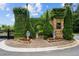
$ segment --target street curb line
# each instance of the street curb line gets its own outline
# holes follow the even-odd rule
[[[72,42],[74,43],[69,43],[73,45],[71,46],[66,46],[64,47],[60,46],[62,47],[57,46],[51,47],[37,48],[17,48],[6,45],[5,42],[7,40],[2,40],[4,41],[0,42],[0,48],[6,51],[17,52],[39,52],[46,51],[57,50],[61,50],[74,47],[78,45],[79,45],[79,40],[77,41]],[[63,46],[64,46],[64,45],[63,44]]]

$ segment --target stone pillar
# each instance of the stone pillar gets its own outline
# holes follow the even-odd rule
[[[36,34],[36,39],[38,39],[38,31]]]
[[[52,22],[53,30],[53,39],[55,39],[56,35],[55,37],[56,33],[55,35],[56,25],[56,19],[54,18]]]
[[[63,31],[64,25],[64,20],[62,18],[61,25]]]
[[[64,26],[64,20],[62,19],[55,19],[55,17],[52,21],[52,23],[51,23],[54,30],[53,33],[53,39],[62,39],[63,37],[63,31],[62,33]],[[61,28],[59,29],[57,29],[57,23],[61,23]]]
[[[54,17],[53,22],[53,27],[55,31],[56,28],[56,19]]]

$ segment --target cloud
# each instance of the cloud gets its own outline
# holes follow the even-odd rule
[[[28,7],[26,5],[26,4],[22,7],[27,8],[29,9],[27,10],[32,11],[33,9],[33,8],[32,4],[28,4]]]
[[[13,14],[11,17],[11,21],[14,23],[15,22],[15,18]]]
[[[27,8],[26,4],[22,6],[24,7],[22,8]]]
[[[73,3],[72,6],[72,10],[75,11],[77,10],[78,4],[77,3]]]
[[[33,15],[34,17],[37,16],[38,16],[42,9],[42,5],[39,3],[32,3],[28,4],[28,9],[32,18]],[[27,8],[26,4],[24,7]]]
[[[64,7],[65,3],[62,3],[61,6]]]
[[[34,16],[38,16],[38,13],[33,13],[35,14],[31,14]]]
[[[6,14],[6,17],[9,17],[10,15],[11,14]]]
[[[8,4],[4,3],[0,3],[0,10],[10,11],[10,8],[5,6]]]
[[[5,9],[6,5],[6,3],[0,3],[0,9],[3,10]]]
[[[41,11],[42,7],[43,6],[39,3],[36,4],[37,12]]]
[[[46,7],[48,8],[48,4]]]
[[[15,22],[15,19],[13,18],[10,20],[13,22]]]
[[[30,4],[28,4],[28,9],[29,11],[33,11],[33,6]]]
[[[7,6],[6,11],[10,11],[10,7],[9,9]]]

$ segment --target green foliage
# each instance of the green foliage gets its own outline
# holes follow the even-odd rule
[[[42,17],[39,18],[44,19],[46,18],[45,14],[46,16],[46,13],[47,12],[43,13],[44,14],[40,16]]]
[[[16,14],[19,15],[17,14],[21,15],[19,14],[23,15],[22,14],[24,15],[24,13],[27,17],[27,12],[28,10],[24,8],[14,8],[13,10],[16,16]]]
[[[79,17],[77,13],[74,12],[73,15],[73,22],[79,18],[77,17]]]
[[[43,34],[45,39],[47,39],[49,36],[50,38],[53,31],[53,28],[49,22],[46,22],[44,26],[44,29]]]
[[[30,31],[31,34],[30,37],[33,38],[35,37],[35,31],[34,27],[33,27],[31,22],[30,21],[31,19],[29,17],[29,11],[27,9],[23,8],[14,8],[14,11],[13,9],[15,16],[15,24],[14,28],[15,32],[15,37],[26,37],[26,32],[29,31]]]
[[[7,29],[13,30],[11,27],[11,26],[6,25],[2,25],[1,28],[1,30],[9,30]]]
[[[75,11],[78,15],[79,17],[79,3],[76,11]]]
[[[1,31],[1,26],[0,29]]]
[[[61,19],[64,18],[64,13],[65,9],[61,8],[56,8],[52,10],[53,17],[52,15],[52,17],[60,19],[59,18]]]
[[[79,33],[79,18],[75,20],[73,24],[73,29],[74,33]]]
[[[78,4],[77,10],[74,12],[73,17],[73,32],[75,33],[79,33],[79,6]]]
[[[46,40],[49,36],[50,38],[53,31],[53,28],[49,21],[49,19],[48,10],[46,14],[46,20],[45,18],[43,29],[44,29],[43,32],[44,37]]]
[[[43,20],[47,19],[46,18],[46,15],[48,11],[49,19],[50,20],[52,15],[51,14],[51,10],[48,10],[44,12],[43,15],[42,14],[40,18]]]
[[[14,8],[13,11],[15,15],[15,24],[14,28],[15,32],[15,37],[25,37],[26,35],[26,31],[29,27],[28,17],[27,12],[28,14],[28,10],[23,8]],[[28,27],[28,28],[27,29],[27,27]]]
[[[72,16],[72,12],[69,6],[67,6],[65,11],[64,24],[64,28],[63,32],[64,36],[64,39],[69,40],[73,39],[73,37],[72,32],[73,34],[72,25],[72,18],[73,20]]]
[[[10,26],[10,30],[14,30],[14,26],[12,26],[14,25]]]
[[[42,22],[44,21],[39,18],[31,18],[30,21],[33,28],[34,28],[35,34],[38,32],[40,32],[41,35],[43,30],[43,25],[44,23]]]
[[[49,22],[48,16],[48,12],[45,16],[47,17],[45,19],[39,18],[31,18],[30,22],[31,22],[33,29],[34,27],[35,33],[39,32],[40,35],[44,35],[44,38],[47,39],[49,37],[51,37],[51,33],[53,32],[53,28]]]

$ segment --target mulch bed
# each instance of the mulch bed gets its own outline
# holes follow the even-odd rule
[[[5,44],[9,46],[11,46],[21,48],[34,48],[47,47],[59,46],[69,44],[75,41],[76,40],[72,40],[70,41],[62,39],[63,40],[49,42],[47,40],[41,39],[31,39],[30,42],[26,40],[27,41],[20,40],[16,40],[10,39],[12,40],[6,40]]]

